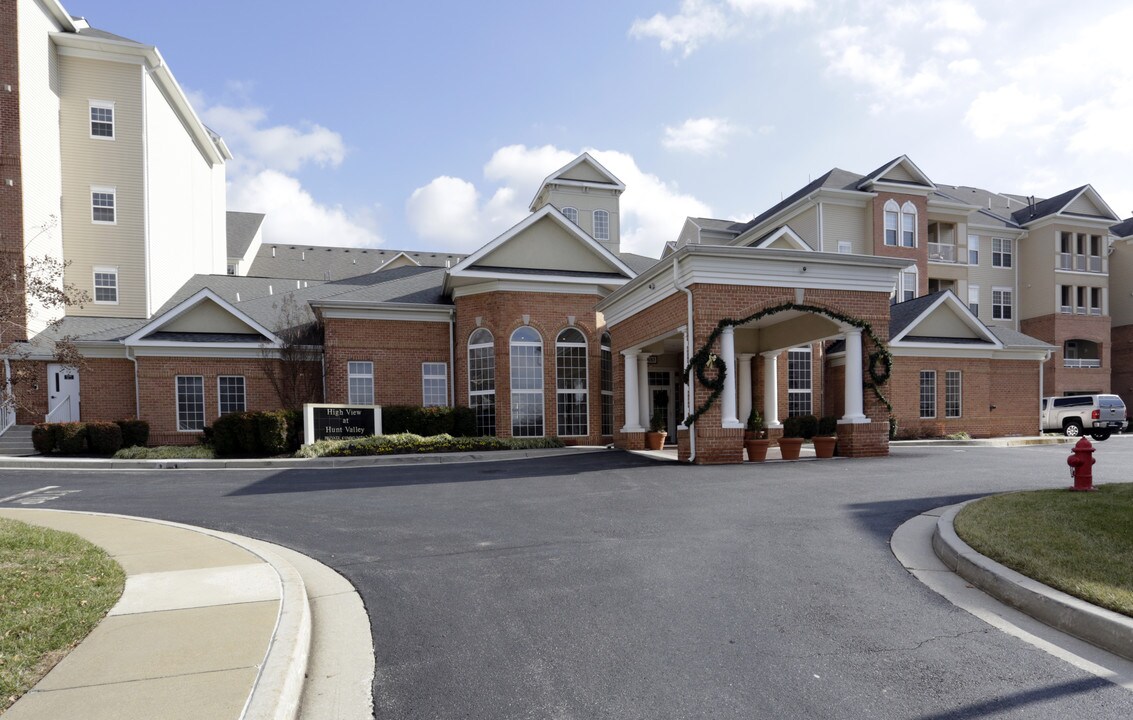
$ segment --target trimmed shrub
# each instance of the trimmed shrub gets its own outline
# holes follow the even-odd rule
[[[801,420],[800,416],[791,416],[784,419],[782,423],[783,427],[783,436],[787,438],[795,438],[802,437],[801,430]]]
[[[218,457],[261,456],[271,456],[294,452],[300,445],[299,437],[301,432],[301,412],[287,410],[274,411],[231,413],[217,419],[207,434],[211,435],[212,445]]]
[[[42,455],[49,455],[57,450],[60,436],[59,423],[41,423],[34,426],[32,430],[31,437],[34,448]]]
[[[282,454],[297,449],[298,445],[291,446],[292,429],[295,425],[294,416],[299,415],[295,411],[281,411],[255,413],[255,419],[257,430],[257,441],[262,453],[270,456]]]
[[[810,440],[817,434],[819,425],[817,417],[811,414],[804,415],[799,418],[800,436],[805,440]]]
[[[337,440],[324,440],[302,447],[297,454],[301,457],[332,457],[451,452],[464,452],[494,450],[550,448],[564,447],[562,441],[556,437],[534,438],[456,437],[446,434],[425,437],[409,433],[396,434]]]
[[[123,441],[121,428],[115,422],[91,422],[86,424],[89,447],[91,452],[98,455],[112,455],[122,448]]]
[[[213,459],[215,455],[213,449],[197,445],[187,446],[160,446],[151,448],[138,446],[123,448],[114,454],[113,459],[146,459],[157,460],[180,459]]]
[[[88,441],[87,424],[80,422],[58,423],[59,431],[58,450],[61,454],[68,455],[85,454],[88,449]]]
[[[147,421],[136,419],[124,419],[116,421],[121,431],[122,437],[122,447],[126,448],[131,447],[145,447],[148,443],[150,429]]]
[[[444,434],[460,437],[471,437],[475,435],[476,422],[475,413],[471,408],[435,406],[427,407],[400,405],[382,406],[382,429],[384,433],[391,434],[409,433],[426,437]]]
[[[817,435],[822,436],[831,436],[836,434],[837,428],[837,419],[833,416],[826,416],[818,420],[817,431]]]

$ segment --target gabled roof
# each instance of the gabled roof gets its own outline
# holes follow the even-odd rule
[[[396,255],[386,260],[376,269],[373,272],[385,271],[399,267],[410,266],[419,267],[421,263],[404,252],[401,252]]]
[[[278,347],[282,343],[272,331],[209,289],[205,287],[166,312],[155,317],[123,340],[126,345],[166,344],[173,343],[208,343],[269,345]],[[190,317],[196,309],[211,303],[228,314],[240,325],[248,329],[241,333],[218,331],[212,329],[192,330],[170,327],[177,319]],[[218,334],[226,337],[217,338]]]
[[[443,267],[454,265],[464,259],[465,255],[452,253],[380,248],[370,248],[293,244],[273,244],[265,242],[260,246],[247,274],[264,277],[331,281],[354,277],[370,273],[386,264],[390,259],[403,255],[424,267]]]
[[[934,183],[905,154],[892,160],[864,176],[857,185],[857,189],[866,190],[876,184],[891,184],[935,188]]]
[[[455,278],[482,271],[491,275],[494,267],[482,262],[509,243],[514,242],[523,237],[526,232],[541,222],[552,222],[563,230],[565,234],[591,253],[610,269],[604,272],[587,272],[582,274],[591,276],[610,275],[631,278],[637,274],[621,258],[593,238],[551,205],[547,204],[524,219],[487,244],[466,257],[449,271],[449,276]],[[554,271],[548,274],[568,275],[572,269],[564,268],[565,272]]]
[[[1054,215],[1062,215],[1077,218],[1083,217],[1097,219],[1115,221],[1118,217],[1093,188],[1087,184],[1060,194],[1054,197],[1036,202],[1033,206],[1029,205],[1012,213],[1012,219],[1019,224],[1024,225]],[[1094,208],[1102,214],[1074,212],[1070,209],[1080,198],[1084,198]]]
[[[813,193],[823,189],[846,190],[854,190],[863,176],[838,168],[834,168],[801,188],[783,200],[758,215],[750,221],[741,225],[736,231],[737,236],[757,227],[770,218],[797,203]]]
[[[890,309],[890,345],[913,343],[954,344],[975,344],[1002,347],[1000,341],[951,290],[934,293],[892,305]],[[964,332],[949,330],[941,333],[939,320],[946,320],[945,324],[955,327],[957,319]],[[930,321],[935,318],[938,322],[930,328]]]
[[[788,226],[784,225],[773,230],[757,240],[748,245],[752,247],[767,248],[778,246],[782,249],[789,249],[812,252],[813,250],[803,239]]]
[[[227,256],[231,258],[243,258],[260,228],[266,215],[259,213],[228,211],[226,217]]]
[[[534,212],[536,208],[536,204],[544,189],[550,184],[604,187],[615,191],[619,193],[625,190],[625,185],[615,176],[588,153],[584,152],[573,160],[547,176],[542,182],[536,192],[529,206],[529,211]],[[598,178],[581,179],[579,170],[582,165]],[[580,176],[575,178],[566,177],[573,173]]]

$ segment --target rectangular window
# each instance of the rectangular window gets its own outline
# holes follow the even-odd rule
[[[843,254],[852,254],[852,243],[848,241],[838,241],[837,248],[838,253]]]
[[[90,100],[89,104],[90,120],[90,138],[114,140],[114,103],[110,102]]]
[[[1075,310],[1077,314],[1086,314],[1087,310],[1087,288],[1083,286],[1076,287],[1076,305]]]
[[[246,411],[246,399],[245,378],[241,376],[218,376],[218,401],[219,415],[225,415],[231,413],[242,412]]]
[[[1091,272],[1102,272],[1103,267],[1102,238],[1097,235],[1091,235],[1089,239],[1088,258],[1088,270]]]
[[[1098,316],[1102,315],[1102,288],[1095,288],[1090,288],[1090,299],[1089,314],[1092,315]]]
[[[1073,313],[1073,286],[1065,285],[1059,285],[1060,308],[1060,312],[1066,314]]]
[[[980,239],[978,235],[968,235],[968,265],[979,266],[979,251]]]
[[[909,248],[916,247],[916,228],[917,216],[906,212],[901,212],[902,232],[902,246]]]
[[[992,238],[992,266],[1002,268],[1011,268],[1013,261],[1013,241],[1009,238]]]
[[[968,288],[968,301],[971,312],[978,317],[979,313],[980,293],[980,287],[977,285],[972,285],[970,284]]]
[[[1075,248],[1075,238],[1074,234],[1065,231],[1060,233],[1059,238],[1058,268],[1064,270],[1069,270],[1073,269],[1073,256]]]
[[[962,378],[961,371],[955,371],[951,370],[946,372],[945,383],[945,418],[960,418],[962,410]]]
[[[898,222],[898,212],[894,211],[885,211],[884,216],[884,245],[897,246]]]
[[[114,267],[102,267],[96,266],[93,270],[94,303],[118,304],[118,270]]]
[[[788,352],[788,416],[809,415],[812,411],[812,353],[809,347],[794,348]]]
[[[179,431],[198,431],[204,428],[205,418],[203,376],[176,376],[177,427]]]
[[[348,361],[348,405],[374,405],[373,363],[369,361]]]
[[[477,424],[477,434],[481,436],[494,436],[496,432],[495,403],[495,364],[494,347],[490,335],[486,335],[487,341],[482,340],[474,345],[470,345],[468,353],[469,393],[469,406],[476,412]]]
[[[232,276],[236,275],[236,265],[229,262],[226,266],[226,274]]]
[[[929,370],[922,370],[920,373],[920,417],[924,419],[931,419],[936,417],[936,372]]]
[[[1012,319],[1013,297],[1013,291],[1009,288],[993,288],[992,295],[993,315],[993,319],[997,319],[1008,320]]]
[[[423,406],[448,406],[447,382],[447,363],[425,362],[422,366]]]
[[[100,224],[116,224],[116,189],[107,187],[91,187],[92,222]]]
[[[593,224],[594,232],[593,237],[598,240],[609,240],[609,213],[605,210],[595,210],[593,214]]]
[[[600,347],[601,361],[600,375],[601,391],[601,434],[608,436],[613,434],[614,417],[613,408],[613,362],[611,348],[607,345],[608,339],[603,338],[603,343]]]

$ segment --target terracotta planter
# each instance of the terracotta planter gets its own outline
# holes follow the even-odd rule
[[[796,460],[799,458],[801,446],[803,442],[803,438],[787,438],[786,437],[778,439],[778,444],[783,460]]]
[[[812,440],[814,446],[816,457],[822,459],[827,459],[833,457],[837,440],[837,436],[815,436]]]
[[[771,441],[767,439],[757,439],[744,440],[744,444],[749,462],[762,462],[766,459],[766,455]]]
[[[661,450],[663,446],[664,441],[667,436],[667,432],[650,432],[645,432],[645,448],[648,450]]]

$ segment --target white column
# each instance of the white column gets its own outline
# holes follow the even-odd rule
[[[722,329],[720,340],[720,358],[727,365],[724,381],[724,385],[721,399],[722,427],[727,428],[742,427],[736,416],[737,404],[736,399],[736,380],[737,370],[735,360],[734,327],[727,326]]]
[[[626,433],[643,431],[640,420],[638,393],[639,388],[638,379],[637,351],[623,351],[625,372],[624,383],[625,425],[621,431]]]
[[[648,362],[650,355],[649,353],[641,353],[637,354],[638,370],[637,376],[639,392],[638,390],[639,414],[641,424],[647,430],[651,424],[650,403],[650,397],[648,373]]]
[[[845,371],[844,394],[845,415],[839,421],[843,423],[866,423],[870,420],[864,414],[862,355],[862,345],[861,330],[857,328],[847,328],[845,332]]]
[[[778,414],[777,360],[782,353],[782,350],[778,351],[761,353],[765,360],[764,367],[764,420],[766,428],[782,428]]]
[[[752,354],[739,354],[738,359],[738,420],[746,425],[747,420],[751,413],[753,401],[752,393],[751,372]]]

